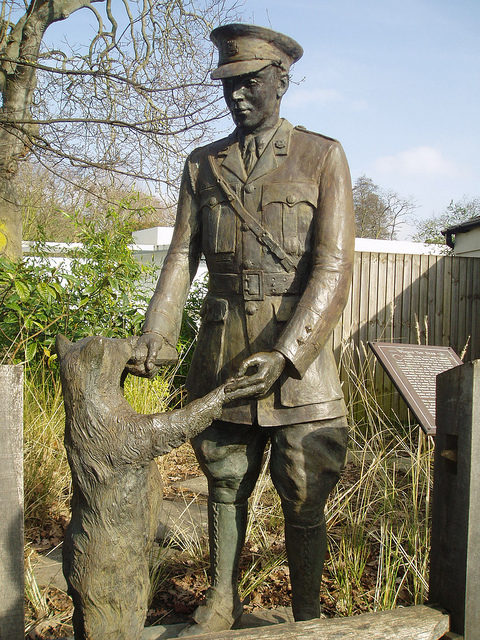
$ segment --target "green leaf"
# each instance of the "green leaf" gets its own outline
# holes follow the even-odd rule
[[[32,360],[35,355],[37,351],[37,343],[32,341],[29,341],[25,350],[25,360],[28,362]]]
[[[49,367],[51,366],[53,362],[57,360],[57,354],[52,354],[48,359],[48,361],[47,362]]]
[[[54,290],[52,293],[52,289],[47,283],[41,282],[37,284],[37,290],[40,296],[43,300],[47,302],[51,302],[54,298],[55,295]]]
[[[8,308],[18,312],[19,313],[21,313],[22,310],[20,306],[17,302],[13,301],[12,301],[5,303],[5,305]]]
[[[30,288],[23,282],[19,280],[16,280],[14,284],[15,288],[16,291],[19,297],[22,302],[27,300],[29,298],[30,294]]]
[[[65,294],[65,291],[63,287],[57,282],[52,282],[50,285],[56,292],[58,295],[60,297]]]
[[[91,284],[84,288],[84,293],[89,294],[93,293],[95,292],[97,287],[96,286],[95,284]]]

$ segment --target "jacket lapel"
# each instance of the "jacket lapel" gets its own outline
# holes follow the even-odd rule
[[[288,155],[291,132],[293,128],[288,121],[283,119],[280,125],[255,165],[249,176],[246,173],[240,149],[240,145],[235,134],[235,133],[227,138],[227,146],[218,153],[218,158],[221,164],[222,169],[234,174],[243,183],[256,180],[275,169],[283,163]]]
[[[293,128],[291,124],[286,120],[282,120],[282,122],[273,136],[265,148],[249,176],[249,181],[253,181],[258,179],[268,173],[277,168],[284,162],[288,154],[289,145],[291,132]]]
[[[218,153],[218,155],[222,168],[232,173],[244,183],[247,181],[247,176],[241,155],[239,142],[234,135],[229,138],[230,143],[226,149]]]

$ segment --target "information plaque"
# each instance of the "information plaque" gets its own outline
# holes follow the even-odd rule
[[[406,402],[427,435],[434,435],[436,430],[435,415],[436,391],[436,375],[464,363],[450,347],[376,342],[368,342],[371,348],[395,386]]]

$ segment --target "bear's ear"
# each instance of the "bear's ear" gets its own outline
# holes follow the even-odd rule
[[[68,340],[65,336],[61,334],[57,334],[56,339],[56,352],[61,360],[66,354],[72,346],[72,342]]]

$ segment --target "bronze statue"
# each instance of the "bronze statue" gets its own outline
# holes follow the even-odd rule
[[[285,537],[291,580],[294,619],[308,620],[320,615],[319,594],[326,544],[324,505],[343,468],[347,441],[345,406],[329,338],[345,305],[350,285],[354,246],[354,219],[349,170],[341,145],[333,139],[294,126],[279,117],[281,99],[288,87],[290,65],[302,56],[302,48],[289,37],[261,27],[232,23],[213,30],[211,38],[219,50],[219,63],[211,78],[222,80],[224,96],[237,128],[231,135],[192,152],[185,166],[173,239],[146,316],[143,335],[138,342],[148,347],[148,358],[138,357],[132,369],[139,375],[154,375],[157,352],[177,341],[185,299],[203,252],[209,269],[209,289],[201,311],[202,321],[187,384],[190,399],[198,398],[234,376],[228,388],[232,395],[248,392],[249,400],[239,400],[224,408],[221,418],[191,441],[209,484],[209,513],[211,580],[205,605],[196,609],[194,620],[183,636],[231,628],[243,613],[237,589],[239,555],[244,542],[248,499],[258,478],[265,446],[271,442],[271,477],[282,501],[285,522]]]
[[[143,415],[135,413],[123,396],[123,373],[136,345],[137,338],[122,340],[93,336],[72,344],[62,336],[57,336],[57,344],[66,416],[65,445],[72,474],[72,518],[66,532],[63,553],[63,570],[74,605],[73,623],[76,640],[140,640],[147,611],[149,587],[149,554],[157,527],[162,497],[161,477],[153,458],[165,454],[199,432],[221,415],[222,405],[229,398],[222,386],[183,409],[161,414]]]

